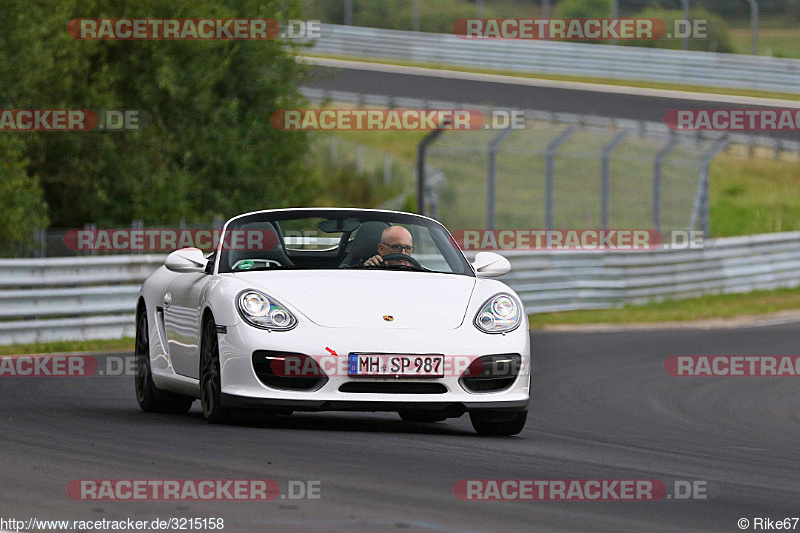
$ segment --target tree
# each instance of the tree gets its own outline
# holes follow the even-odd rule
[[[12,133],[0,132],[0,256],[12,256],[24,253],[24,249],[32,244],[35,230],[47,226],[46,207],[42,191],[35,177],[30,177],[26,171],[27,164],[22,155],[22,148],[24,144],[20,138]]]
[[[120,2],[113,0],[27,0],[9,4],[0,23],[0,97],[6,108],[61,109],[138,109],[153,118],[149,128],[135,132],[58,132],[12,133],[23,138],[22,156],[29,161],[26,173],[39,176],[54,226],[77,227],[91,221],[102,225],[127,224],[134,218],[150,223],[175,223],[181,218],[199,221],[255,209],[304,204],[312,199],[317,185],[303,160],[310,138],[305,132],[282,132],[272,128],[269,119],[275,109],[302,107],[303,101],[297,89],[306,69],[294,60],[299,45],[283,40],[225,41],[124,41],[72,40],[65,28],[72,18],[269,18],[280,20],[303,18],[297,0],[234,0],[198,3],[189,0]]]

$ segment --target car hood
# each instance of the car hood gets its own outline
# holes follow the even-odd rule
[[[281,271],[239,272],[234,275],[297,311],[319,326],[338,328],[422,329],[427,330],[455,329],[462,324],[475,284],[475,278],[461,275],[370,270],[304,271]]]

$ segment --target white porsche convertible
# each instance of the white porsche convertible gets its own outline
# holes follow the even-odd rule
[[[530,346],[528,322],[518,296],[501,281],[488,279],[508,273],[511,264],[500,255],[481,251],[470,265],[447,230],[435,220],[412,214],[379,210],[311,208],[258,211],[234,217],[225,224],[216,251],[205,256],[198,248],[177,249],[142,285],[136,309],[136,397],[143,411],[186,413],[195,399],[200,399],[204,416],[212,424],[226,421],[239,409],[260,409],[276,414],[322,410],[393,411],[409,422],[435,422],[469,413],[473,428],[482,435],[514,435],[525,426],[530,395]]]

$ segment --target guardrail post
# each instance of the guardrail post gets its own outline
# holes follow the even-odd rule
[[[546,229],[553,229],[553,201],[554,179],[554,159],[560,146],[578,129],[579,125],[572,124],[554,140],[548,146],[546,152],[546,189],[545,193],[546,213]]]
[[[508,128],[503,130],[490,141],[488,148],[488,192],[487,197],[488,201],[487,210],[487,228],[493,230],[496,225],[496,155],[499,145],[514,131]]]
[[[610,157],[611,153],[616,147],[620,145],[631,132],[630,130],[624,130],[617,135],[602,151],[602,156],[601,211],[602,226],[604,230],[609,228],[610,181]]]
[[[653,226],[657,231],[661,231],[661,191],[662,169],[664,159],[670,154],[677,145],[679,141],[676,135],[672,134],[670,140],[657,154],[654,161],[653,184]]]

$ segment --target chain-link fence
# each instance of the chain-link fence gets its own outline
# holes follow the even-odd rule
[[[481,129],[465,131],[445,131],[427,148],[425,163],[425,213],[442,221],[450,229],[483,228],[545,228],[561,229],[584,228],[650,228],[663,231],[698,229],[709,235],[709,165],[716,154],[727,149],[764,157],[787,158],[798,162],[800,143],[763,135],[720,132],[675,132],[662,123],[617,119],[584,115],[524,110],[524,127],[517,129]],[[303,88],[305,97],[320,103],[354,104],[358,107],[433,109],[480,109],[490,124],[495,112],[510,113],[509,109],[493,109],[460,102],[451,102]]]
[[[650,135],[637,129],[627,129],[611,122],[605,125],[588,125],[552,118],[526,119],[524,129],[499,131],[491,130],[448,132],[440,137],[427,154],[426,161],[435,173],[445,173],[438,190],[440,218],[451,228],[513,228],[526,227],[572,229],[579,228],[627,228],[686,229],[691,225],[694,209],[697,226],[702,222],[705,199],[695,206],[705,161],[717,141],[699,139],[684,143],[669,135]]]

